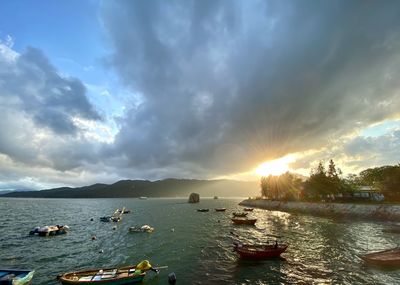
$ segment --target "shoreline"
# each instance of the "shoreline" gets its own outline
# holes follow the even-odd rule
[[[249,207],[293,213],[309,214],[310,215],[326,217],[333,217],[344,218],[342,217],[354,218],[369,219],[385,221],[400,222],[400,205],[381,204],[377,205],[342,203],[326,203],[304,202],[290,202],[278,201],[264,200],[246,199],[239,203],[239,205]]]

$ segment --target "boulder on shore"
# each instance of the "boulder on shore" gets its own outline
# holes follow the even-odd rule
[[[200,195],[197,193],[191,193],[189,197],[189,198],[188,202],[191,203],[199,203],[200,199]]]

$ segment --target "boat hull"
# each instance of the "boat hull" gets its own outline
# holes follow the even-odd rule
[[[393,249],[385,250],[383,251],[366,254],[360,257],[367,263],[367,264],[375,266],[386,267],[392,267],[399,268],[400,266],[400,248],[395,248]]]
[[[239,254],[240,258],[240,259],[249,260],[262,260],[274,258],[279,258],[282,253],[285,252],[288,246],[286,245],[281,245],[277,247],[271,246],[260,247],[248,246],[243,246],[241,247],[236,245],[235,247],[235,251]]]
[[[231,219],[234,224],[243,225],[254,225],[256,223],[257,219],[243,219],[237,218],[233,218]]]
[[[6,278],[5,279],[0,281],[0,284],[10,284],[26,285],[30,284],[34,274],[34,271],[26,270],[20,270],[4,269],[0,269],[0,279]],[[7,279],[7,274],[11,274],[15,275],[13,278]],[[1,283],[1,282],[5,282],[3,283]]]
[[[123,285],[134,284],[143,282],[144,276],[139,276],[139,277],[123,280],[109,280],[89,281],[74,281],[64,280],[60,280],[61,284],[65,285],[82,284],[93,284],[112,285]]]

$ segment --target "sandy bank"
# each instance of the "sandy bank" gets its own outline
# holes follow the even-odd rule
[[[243,200],[239,205],[270,210],[274,210],[307,214],[322,216],[339,217],[349,217],[370,219],[392,221],[400,222],[400,205],[396,205],[382,204],[378,205],[358,204],[328,203],[291,202],[274,201],[264,200]]]

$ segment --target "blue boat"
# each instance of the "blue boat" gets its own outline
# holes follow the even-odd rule
[[[7,269],[0,269],[0,285],[25,285],[30,284],[34,273],[34,270],[27,270]]]

